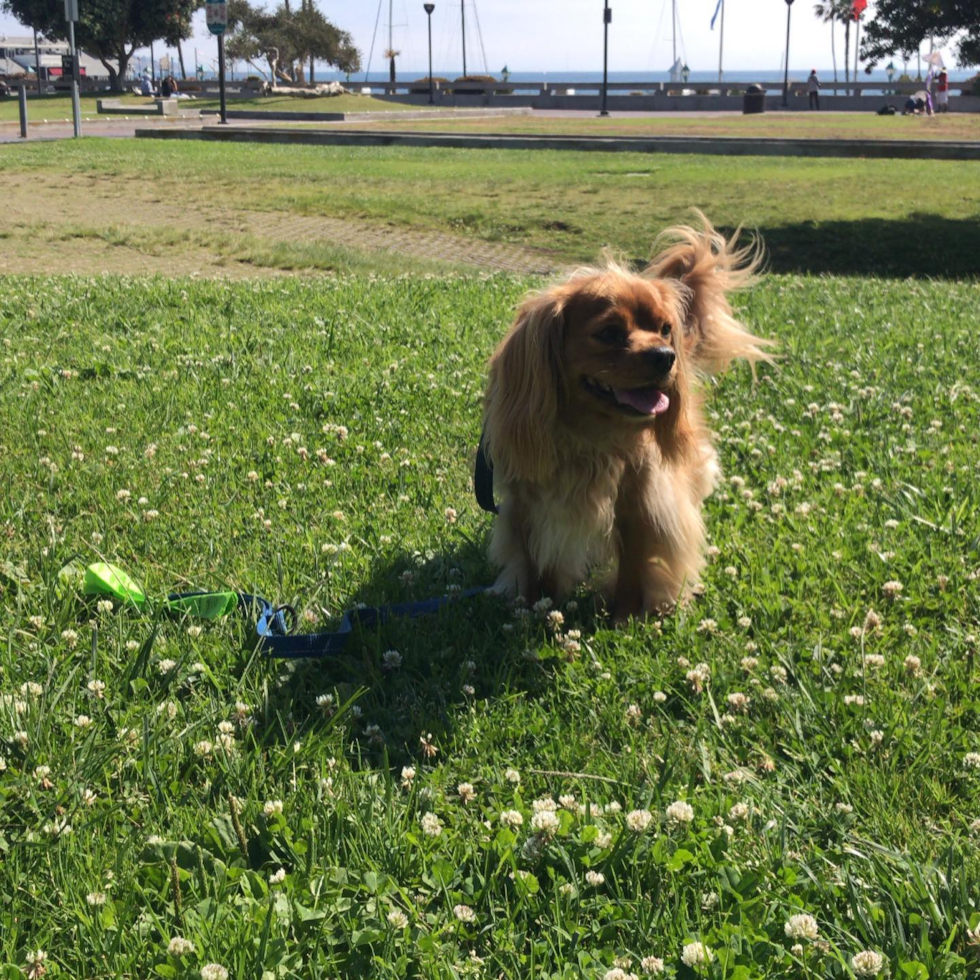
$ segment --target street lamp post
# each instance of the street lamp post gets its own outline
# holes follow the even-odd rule
[[[894,75],[896,70],[895,66],[893,62],[889,62],[886,68],[887,77],[890,85],[892,84]]]
[[[423,5],[427,15],[428,27],[428,45],[429,67],[429,104],[434,106],[434,86],[433,73],[432,50],[432,29],[431,16],[435,8],[435,3],[428,2]]]
[[[789,104],[789,92],[788,67],[790,44],[791,7],[794,0],[785,0],[787,7],[787,23],[785,63],[783,99],[782,103],[784,108],[788,108]]]
[[[603,77],[602,104],[600,116],[605,117],[609,117],[608,104],[608,46],[609,26],[612,20],[612,11],[609,5],[609,0],[604,0],[603,22],[604,24],[604,62]]]
[[[686,63],[682,68],[681,73],[682,78],[682,82],[685,86],[688,83],[690,75],[690,68]]]

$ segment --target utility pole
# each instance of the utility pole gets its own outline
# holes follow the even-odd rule
[[[38,40],[37,28],[35,26],[33,29],[34,40],[35,56],[36,70],[38,85],[38,94],[39,96],[44,94],[43,83],[41,72],[40,58]]]
[[[612,12],[609,6],[609,0],[604,0],[603,23],[604,21],[604,59],[603,76],[602,103],[600,116],[605,117],[609,116],[608,105],[608,46],[609,28],[612,18]]]
[[[720,18],[721,16],[720,31],[719,60],[719,67],[718,80],[720,84],[723,79],[723,54],[724,36],[725,14],[725,0],[721,0],[721,5]]]
[[[462,38],[463,77],[467,75],[466,58],[466,39],[465,4],[465,0],[461,0],[461,14]]]

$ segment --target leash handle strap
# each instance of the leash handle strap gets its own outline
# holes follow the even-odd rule
[[[321,658],[341,654],[356,626],[372,628],[395,618],[416,618],[434,613],[461,598],[471,598],[485,592],[485,587],[466,590],[457,597],[446,596],[424,600],[378,607],[356,607],[343,614],[338,630],[331,632],[300,634],[290,632],[297,618],[291,606],[275,607],[265,598],[245,593],[237,593],[238,609],[254,622],[252,641],[271,657],[287,659]],[[204,591],[169,595],[169,601],[173,602],[210,594]]]

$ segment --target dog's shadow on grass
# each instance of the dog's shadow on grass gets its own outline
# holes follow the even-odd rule
[[[534,656],[545,636],[539,618],[519,616],[509,601],[486,592],[467,597],[466,592],[492,583],[493,573],[486,559],[486,541],[467,541],[456,550],[421,555],[400,553],[375,566],[350,603],[380,606],[444,597],[448,600],[437,612],[418,617],[396,616],[381,625],[366,628],[356,624],[343,652],[326,658],[293,662],[279,671],[285,676],[276,699],[288,704],[293,732],[317,723],[325,712],[346,728],[356,751],[372,763],[381,763],[386,754],[390,765],[409,762],[424,754],[421,739],[430,732],[439,746],[449,743],[459,714],[478,701],[517,695],[531,698],[554,683],[555,663]]]

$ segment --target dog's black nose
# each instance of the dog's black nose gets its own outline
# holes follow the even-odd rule
[[[676,357],[675,351],[669,347],[663,346],[644,351],[644,357],[652,369],[661,375],[665,375],[670,371],[674,364]]]

